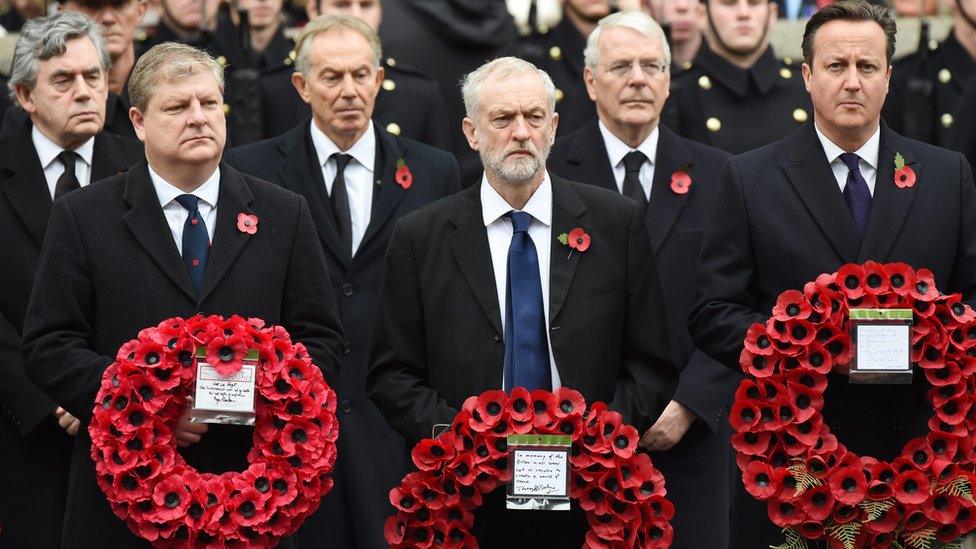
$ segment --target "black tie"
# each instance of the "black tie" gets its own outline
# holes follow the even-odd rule
[[[642,152],[634,150],[624,156],[623,161],[625,168],[625,175],[622,194],[634,200],[644,209],[647,205],[647,198],[639,179],[639,172],[647,157]]]
[[[57,156],[57,160],[64,166],[64,171],[58,179],[56,184],[54,198],[57,199],[71,191],[78,189],[80,185],[75,172],[76,161],[80,156],[73,151],[64,150]]]
[[[337,225],[340,240],[346,251],[352,256],[352,226],[350,205],[344,177],[344,170],[352,158],[349,154],[334,153],[331,157],[336,161],[336,174],[331,189],[330,201]]]

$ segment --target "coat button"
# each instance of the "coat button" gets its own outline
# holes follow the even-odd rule
[[[699,87],[705,90],[711,89],[712,85],[710,78],[705,74],[698,79],[698,83]]]
[[[382,84],[382,88],[387,91],[393,91],[396,87],[396,82],[390,79],[384,79],[383,83]]]
[[[904,430],[904,424],[902,418],[895,418],[890,421],[890,426],[892,431],[898,432]]]
[[[493,338],[495,342],[501,342],[503,339],[501,335],[496,333]]]
[[[943,127],[950,128],[953,124],[954,120],[952,114],[948,113],[943,113],[940,118],[940,121]]]
[[[943,84],[947,84],[951,81],[952,77],[951,73],[948,69],[944,68],[938,72],[938,78],[939,82]]]
[[[793,111],[792,115],[795,121],[799,123],[803,123],[807,121],[808,115],[805,110],[801,108],[798,108]]]
[[[341,403],[341,411],[344,413],[349,413],[352,411],[353,407],[352,402],[349,400],[343,400]]]
[[[386,127],[387,132],[393,135],[400,135],[401,131],[401,127],[396,123],[389,123]]]
[[[706,126],[709,131],[714,132],[718,132],[721,128],[721,121],[717,118],[711,117],[706,120]]]
[[[348,356],[351,352],[351,342],[347,340],[344,343],[344,355]]]
[[[344,283],[341,288],[343,293],[346,297],[351,297],[354,293],[354,288],[352,284],[350,283]]]

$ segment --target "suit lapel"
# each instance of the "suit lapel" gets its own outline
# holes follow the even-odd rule
[[[377,139],[377,160],[374,164],[374,172],[378,177],[373,191],[380,193],[371,212],[370,220],[359,248],[363,248],[387,221],[406,192],[395,180],[398,159],[405,157],[406,151],[405,143],[374,125]]]
[[[574,228],[580,227],[589,233],[590,229],[580,218],[586,210],[585,205],[567,181],[551,175],[553,196],[553,222],[551,230],[552,238],[550,258],[549,319],[550,325],[554,322],[564,304],[581,256],[577,251],[573,253],[557,239],[559,234],[568,233]]]
[[[503,333],[496,284],[486,230],[481,214],[480,184],[470,188],[461,195],[457,209],[449,217],[449,221],[457,228],[448,238],[448,243],[460,269],[483,311],[499,334]]]
[[[196,301],[196,293],[189,278],[168,224],[163,213],[149,175],[147,162],[142,160],[125,174],[125,189],[123,199],[131,207],[123,216],[124,221],[133,235],[148,255],[159,267],[187,296]]]
[[[900,232],[916,195],[916,187],[898,188],[894,183],[894,154],[899,153],[904,157],[906,165],[911,166],[916,175],[916,185],[923,184],[922,175],[924,167],[915,162],[910,143],[894,132],[882,122],[879,152],[877,176],[868,224],[857,262],[863,262],[869,259],[881,262],[885,261]]]
[[[579,130],[579,136],[573,143],[567,154],[567,162],[573,166],[572,179],[602,187],[615,192],[619,192],[603,139],[597,121],[593,120]]]
[[[350,259],[339,240],[337,227],[332,212],[324,181],[322,177],[321,164],[316,157],[311,139],[309,121],[292,130],[279,141],[279,149],[285,157],[285,161],[279,173],[279,180],[289,189],[306,197],[313,218],[320,238],[327,250],[348,270]]]
[[[5,154],[0,160],[0,169],[9,174],[2,186],[3,191],[38,247],[42,246],[53,203],[42,169],[39,158],[31,140],[31,131],[32,125],[26,121],[22,128],[11,137]]]
[[[95,137],[92,160],[92,171],[90,182],[94,182],[123,173],[123,172],[131,166],[125,164],[125,155],[119,148],[113,139],[109,134],[102,132]]]
[[[691,154],[688,149],[674,133],[663,125],[659,125],[659,134],[651,196],[648,206],[647,217],[649,232],[655,254],[659,251],[688,201],[690,194],[696,192],[694,182],[687,194],[679,195],[671,190],[671,174],[678,169],[687,169],[690,176],[694,177],[691,167]]]
[[[844,264],[856,261],[860,240],[855,229],[852,217],[827,161],[823,148],[816,135],[813,123],[809,122],[793,136],[793,143],[787,160],[780,164],[791,184],[830,243]]]
[[[237,217],[239,213],[253,214],[251,207],[253,196],[241,174],[225,163],[220,164],[220,188],[217,209],[216,227],[204,279],[204,286],[200,298],[201,303],[219,283],[252,236],[237,228]]]

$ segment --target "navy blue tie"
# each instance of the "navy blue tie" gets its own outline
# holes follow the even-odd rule
[[[525,212],[513,212],[509,213],[513,228],[507,263],[507,276],[504,371],[504,390],[509,391],[515,387],[524,387],[530,390],[539,389],[551,390],[551,377],[542,292],[537,252],[532,240],[527,232],[533,217]]]
[[[853,218],[855,227],[859,236],[863,238],[867,227],[872,201],[872,197],[868,186],[859,169],[859,156],[853,153],[844,153],[839,156],[849,170],[846,185],[843,193]]]
[[[204,221],[198,209],[198,197],[188,194],[182,194],[175,199],[189,214],[184,224],[182,239],[182,255],[190,279],[198,297],[202,294],[204,276],[210,245],[208,231]]]

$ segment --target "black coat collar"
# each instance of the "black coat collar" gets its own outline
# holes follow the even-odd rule
[[[779,62],[774,55],[772,47],[768,46],[762,55],[751,68],[745,69],[736,66],[720,56],[703,43],[696,64],[702,65],[703,70],[736,95],[742,98],[748,94],[751,81],[761,95],[767,95],[778,77]]]

